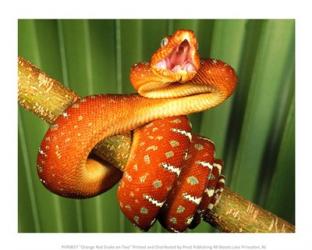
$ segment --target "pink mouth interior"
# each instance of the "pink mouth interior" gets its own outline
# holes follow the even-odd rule
[[[186,39],[170,53],[169,56],[162,60],[156,65],[158,68],[170,70],[174,72],[176,72],[180,70],[184,70],[188,72],[195,71],[195,69],[191,55],[191,51],[192,51],[191,47],[188,41]]]

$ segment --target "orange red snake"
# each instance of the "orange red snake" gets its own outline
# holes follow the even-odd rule
[[[185,115],[209,109],[218,105],[228,98],[236,87],[237,78],[233,69],[223,61],[211,59],[203,60],[199,58],[197,41],[193,32],[188,30],[178,30],[174,34],[163,39],[160,48],[153,54],[150,63],[138,63],[131,68],[130,80],[139,94],[121,95],[106,95],[88,96],[77,101],[58,117],[45,135],[40,147],[37,162],[37,167],[41,182],[51,191],[65,197],[84,198],[95,196],[110,188],[119,179],[108,175],[103,167],[103,163],[89,157],[90,152],[98,142],[109,136],[134,130],[130,156],[118,188],[118,198],[121,210],[132,223],[144,230],[148,230],[157,218],[166,229],[175,232],[181,232],[198,224],[201,217],[205,217],[217,200],[223,190],[224,178],[221,174],[222,161],[214,159],[214,144],[208,139],[191,134],[191,127]]]

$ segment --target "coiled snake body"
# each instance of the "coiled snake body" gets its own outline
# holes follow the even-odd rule
[[[225,179],[220,174],[223,162],[214,159],[214,145],[210,140],[191,134],[191,127],[185,115],[209,109],[221,103],[231,95],[236,86],[237,78],[233,69],[222,61],[210,59],[200,61],[197,49],[197,42],[193,32],[186,30],[180,30],[162,40],[161,46],[152,57],[150,63],[138,63],[131,68],[130,80],[139,94],[123,95],[105,95],[89,96],[79,100],[67,109],[48,130],[41,144],[37,161],[38,173],[43,184],[53,192],[66,197],[83,198],[95,196],[110,188],[120,178],[108,175],[101,163],[88,157],[94,146],[106,137],[135,129],[130,155],[118,189],[118,198],[121,210],[134,224],[144,230],[148,230],[157,218],[167,230],[182,232],[188,227],[194,227],[213,205],[222,191]]]

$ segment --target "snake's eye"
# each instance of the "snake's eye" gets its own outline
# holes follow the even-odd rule
[[[166,46],[168,43],[168,38],[166,37],[162,39],[160,43],[161,47]]]

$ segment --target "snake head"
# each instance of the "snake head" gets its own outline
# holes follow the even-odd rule
[[[176,82],[184,82],[188,81],[194,77],[198,70],[200,66],[200,61],[198,51],[198,44],[194,32],[189,30],[178,30],[172,35],[164,38],[161,42],[161,46],[152,56],[150,64],[152,69],[156,74],[165,76],[166,77],[172,79]]]

